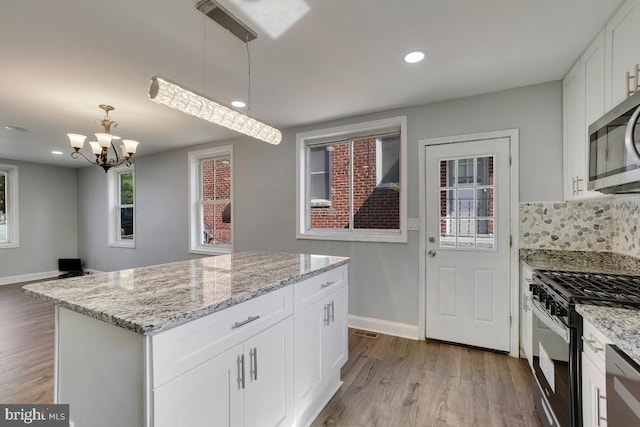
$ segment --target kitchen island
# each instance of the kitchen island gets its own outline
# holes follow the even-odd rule
[[[348,258],[319,255],[260,252],[247,252],[26,285],[23,289],[27,295],[53,302],[56,306],[56,367],[54,393],[56,402],[70,404],[70,417],[75,427],[126,426],[304,425],[310,422],[340,386],[339,369],[347,358]]]

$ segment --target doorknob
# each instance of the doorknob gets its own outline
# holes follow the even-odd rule
[[[428,254],[429,257],[435,257],[436,253],[436,251],[434,250],[429,250],[427,254]]]

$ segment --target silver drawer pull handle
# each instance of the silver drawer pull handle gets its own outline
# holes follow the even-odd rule
[[[335,281],[329,281],[321,285],[321,288],[326,288],[335,284]]]
[[[586,338],[583,336],[582,338],[583,342],[587,344],[589,348],[590,348],[595,352],[597,353],[606,350],[602,347],[598,347],[594,345],[598,342],[594,339],[590,339]]]
[[[245,321],[239,322],[235,322],[231,328],[231,329],[235,329],[243,326],[260,318],[260,316],[258,315],[256,316],[252,316],[248,317]]]

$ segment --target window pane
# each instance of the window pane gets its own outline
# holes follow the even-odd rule
[[[134,204],[134,191],[133,172],[129,171],[130,172],[119,173],[120,195],[120,205]]]
[[[125,240],[134,240],[134,207],[127,207],[125,208],[120,208],[120,239]]]
[[[494,189],[492,188],[477,189],[477,209],[476,216],[481,217],[492,217],[494,213],[494,199],[493,195]]]
[[[474,190],[470,189],[461,189],[457,191],[457,210],[455,215],[461,218],[469,218],[474,216]]]
[[[400,200],[398,187],[378,187],[378,175],[375,169],[379,163],[377,158],[378,154],[378,137],[369,137],[353,140],[353,225],[354,229],[399,229],[399,214]]]
[[[474,182],[473,177],[473,165],[475,159],[471,158],[458,159],[458,184],[468,184]]]
[[[0,172],[0,242],[7,242],[7,219],[6,215],[7,209],[7,201],[6,190],[7,174],[4,172]]]
[[[444,160],[440,162],[440,187],[451,187],[455,186],[455,160]]]
[[[455,207],[455,190],[440,190],[440,217],[448,217],[454,215]]]
[[[493,185],[493,156],[486,156],[477,158],[477,183],[480,185]]]
[[[202,200],[230,200],[231,178],[230,156],[222,156],[218,157],[201,160]]]
[[[380,137],[380,158],[378,162],[379,169],[378,173],[378,183],[392,183],[396,184],[400,182],[399,176],[400,134]]]
[[[451,248],[455,247],[456,243],[454,224],[455,226],[455,220],[449,219],[442,219],[440,222],[440,247],[446,247]]]
[[[322,146],[326,152],[329,163],[328,169],[329,173],[321,178],[314,178],[308,173],[311,192],[308,196],[308,204],[313,199],[322,199],[329,200],[331,204],[311,204],[310,209],[310,229],[349,229],[350,223],[349,219],[350,195],[350,173],[349,169],[350,155],[350,142],[343,141]],[[324,185],[324,197],[319,197],[322,193],[321,186]],[[325,183],[319,185],[318,180]]]
[[[458,233],[457,248],[471,248],[475,247],[475,221],[472,219],[462,219],[458,221]]]
[[[494,220],[477,220],[477,233],[476,242],[477,248],[488,249],[493,249],[495,244],[494,231]]]
[[[203,206],[202,215],[204,228],[202,236],[202,244],[221,246],[231,246],[231,203],[205,203]]]

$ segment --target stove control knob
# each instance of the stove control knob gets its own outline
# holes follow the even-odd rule
[[[551,302],[549,308],[550,313],[555,316],[558,312],[558,306],[555,302]]]
[[[560,317],[566,317],[568,314],[568,312],[566,308],[560,305],[558,305],[557,310],[557,315]]]
[[[545,308],[548,310],[550,310],[552,305],[553,305],[553,300],[550,298],[546,298],[544,302],[545,304]]]

